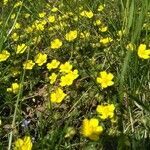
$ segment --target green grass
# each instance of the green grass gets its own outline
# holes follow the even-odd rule
[[[67,0],[55,1],[37,0],[39,1],[26,0],[22,1],[23,5],[14,8],[16,1],[10,1],[5,5],[0,1],[0,53],[5,49],[10,52],[10,56],[6,61],[0,62],[0,118],[1,122],[0,129],[0,149],[13,149],[15,141],[19,138],[29,134],[32,139],[33,145],[33,149],[38,150],[58,149],[63,150],[67,149],[100,150],[117,149],[121,150],[128,149],[138,149],[147,150],[150,146],[150,79],[150,59],[141,59],[137,53],[139,45],[143,43],[147,45],[147,49],[150,49],[150,4],[149,0],[91,0]],[[46,67],[46,63],[41,66],[35,65],[32,70],[24,70],[22,66],[25,60],[34,60],[35,55],[39,52],[47,53],[48,58],[47,63],[54,59],[56,59],[63,63],[70,61],[74,69],[78,69],[79,73],[79,77],[75,80],[71,86],[63,88],[68,96],[59,104],[53,104],[50,100],[50,94],[55,87],[57,87],[59,82],[54,85],[51,85],[48,78],[53,71],[48,71]],[[104,121],[100,120],[100,124],[105,128],[98,141],[92,141],[80,134],[81,130],[82,122],[84,118],[99,118],[96,112],[96,108],[98,104],[103,104],[106,103],[112,103],[116,106],[115,113],[116,122],[112,124],[109,119]],[[113,80],[115,84],[105,89],[101,89],[100,85],[95,81],[100,72],[105,70],[112,73],[115,76]],[[53,23],[46,23],[43,30],[36,29],[28,34],[25,29],[32,26],[36,20],[47,20],[49,15],[55,15],[57,20]],[[65,34],[71,30],[78,30],[78,37],[72,42],[65,41]],[[56,38],[62,39],[63,45],[60,49],[54,50],[50,48],[50,42]],[[6,92],[13,82],[21,83],[21,87],[17,94]],[[29,47],[23,54],[16,54],[15,52],[17,45],[24,43]],[[97,25],[92,24],[97,20],[101,20],[108,29],[106,32],[100,32]],[[80,16],[80,10],[91,10],[94,15],[91,19]],[[111,43],[104,45],[98,41],[103,37],[109,37],[113,39]],[[68,138],[65,137],[68,127],[73,127],[76,133]],[[132,43],[136,46],[133,51],[127,50],[126,47],[128,43]],[[84,31],[89,32],[90,36],[86,38],[81,38],[79,34]],[[96,10],[100,4],[105,4],[105,8],[101,13]],[[30,122],[26,128],[22,126],[24,118]],[[16,41],[12,38],[13,32],[20,36]],[[46,12],[46,16],[43,18],[38,17],[40,12]],[[50,11],[54,7],[58,7],[59,11],[54,13]],[[21,27],[18,29],[14,28],[16,23],[20,23]],[[122,37],[118,36],[118,31],[124,31]],[[13,75],[14,70],[20,71],[18,75]],[[63,29],[60,28],[61,23],[65,24]],[[29,18],[25,18],[26,13],[30,14]],[[75,16],[79,21],[73,20]],[[58,16],[64,16],[61,20]],[[40,37],[40,41],[34,39]],[[13,13],[16,16],[12,19]],[[50,27],[54,29],[49,30]]]

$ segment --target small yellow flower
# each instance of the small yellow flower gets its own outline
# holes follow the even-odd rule
[[[48,19],[49,22],[51,23],[55,22],[55,16],[49,16]]]
[[[36,61],[34,62],[38,64],[38,66],[42,66],[43,64],[47,62],[47,55],[42,53],[38,53],[35,57],[34,61]]]
[[[105,5],[101,5],[103,4],[99,5],[98,10],[100,12],[104,10]]]
[[[95,27],[97,25],[98,26],[102,24],[101,20],[97,19],[94,23]]]
[[[30,137],[29,136],[25,136],[23,139],[19,138],[16,140],[14,144],[15,146],[14,150],[32,150],[32,142]]]
[[[93,118],[89,120],[88,119],[84,119],[82,124],[81,133],[84,137],[87,137],[92,140],[96,140],[95,141],[99,139],[99,135],[103,132],[103,127],[101,126],[99,126],[99,120],[95,118]]]
[[[77,38],[77,30],[74,30],[69,32],[65,35],[65,39],[70,42],[71,41],[72,41]]]
[[[18,45],[16,50],[16,54],[20,54],[24,53],[27,48],[28,47],[24,44],[20,44],[22,45]]]
[[[57,49],[61,47],[62,45],[62,41],[58,39],[53,39],[55,40],[51,41],[51,48],[53,49]]]
[[[56,7],[54,7],[50,10],[53,12],[57,12],[58,10],[58,8]]]
[[[17,41],[19,39],[19,35],[18,37],[17,33],[13,33],[11,36],[11,38],[15,41]]]
[[[80,38],[84,38],[82,39],[87,38],[90,36],[90,33],[87,31],[82,32],[80,34]]]
[[[51,102],[54,103],[61,103],[64,98],[65,98],[67,94],[65,94],[61,88],[57,88],[54,92],[52,92],[50,96],[51,98]]]
[[[128,50],[129,50],[133,51],[134,49],[134,44],[130,43],[126,46],[127,51]]]
[[[11,19],[13,19],[17,16],[16,15],[14,12],[11,16]]]
[[[97,82],[101,84],[102,89],[105,88],[109,87],[107,86],[112,86],[114,83],[112,80],[114,77],[112,73],[107,73],[106,71],[102,71],[101,73],[100,71],[100,75],[101,76],[97,77]]]
[[[25,28],[25,32],[29,33],[33,32],[33,28],[29,26],[30,27]]]
[[[28,60],[24,62],[23,65],[23,69],[30,70],[32,69],[35,64],[32,60]]]
[[[10,54],[7,50],[3,50],[0,54],[0,62],[1,62],[5,61],[9,58]]]
[[[125,30],[119,30],[117,34],[120,38],[125,34]]]
[[[15,3],[14,8],[16,8],[22,5],[24,3],[20,1],[19,1]]]
[[[74,127],[68,127],[66,131],[66,133],[64,137],[67,138],[72,138],[76,133],[76,131]]]
[[[93,16],[93,12],[91,11],[87,11],[85,10],[81,12],[80,15],[88,18],[92,18]]]
[[[71,71],[67,74],[61,77],[60,82],[61,80],[60,85],[61,86],[68,86],[72,85],[73,81],[79,76],[78,74],[78,70],[73,70],[75,71]]]
[[[99,28],[99,31],[104,32],[106,32],[108,29],[108,27],[106,26],[104,27]]]
[[[9,88],[7,88],[7,92],[14,92],[12,93],[17,94],[20,88],[20,85],[17,83],[12,83],[11,87]]]
[[[55,59],[54,59],[50,62],[52,63],[47,63],[47,69],[49,70],[58,68],[58,67],[60,63],[60,62]]]
[[[50,82],[50,84],[52,84],[56,81],[57,77],[58,76],[54,73],[53,72],[49,78]]]
[[[41,18],[45,17],[46,13],[44,12],[40,13],[39,14],[40,19]]]
[[[109,104],[105,105],[98,105],[96,109],[96,111],[100,114],[100,118],[103,119],[105,119],[110,118],[110,119],[114,117],[114,112],[115,108],[114,104]]]
[[[72,65],[68,62],[64,63],[66,64],[61,64],[60,67],[60,72],[67,73],[69,73],[71,71],[72,67]]]
[[[25,15],[25,18],[29,18],[30,16],[29,12],[28,14],[27,12]]]
[[[113,39],[109,37],[105,37],[107,38],[102,38],[100,39],[100,43],[104,44],[102,45],[107,45],[109,43],[113,41]]]
[[[144,44],[140,44],[140,46],[138,48],[138,56],[141,58],[145,59],[149,59],[150,57],[150,49],[146,49],[146,45]]]
[[[3,0],[3,4],[6,5],[7,5],[8,1],[9,0]]]
[[[18,23],[16,23],[14,27],[16,28],[14,29],[18,29],[22,26]]]

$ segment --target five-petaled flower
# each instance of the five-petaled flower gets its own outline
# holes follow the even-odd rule
[[[96,109],[96,110],[98,113],[100,117],[100,118],[104,120],[108,118],[112,119],[114,116],[114,112],[115,108],[114,104],[109,104],[105,105],[98,105]]]
[[[145,59],[149,59],[150,57],[150,49],[146,49],[146,45],[144,44],[140,44],[140,46],[138,48],[138,56],[141,58]]]
[[[31,150],[32,148],[32,144],[31,137],[29,136],[25,136],[23,139],[19,138],[15,141],[14,146],[15,146],[14,150]]]
[[[88,119],[84,119],[82,124],[81,133],[84,137],[87,137],[92,140],[96,140],[95,141],[99,139],[99,135],[103,132],[103,127],[99,125],[99,120],[95,118],[93,118],[89,120]]]
[[[107,73],[106,71],[102,71],[101,73],[100,71],[100,75],[101,76],[97,77],[97,82],[100,83],[100,84],[102,88],[103,90],[103,88],[107,88],[108,86],[112,86],[114,83],[112,80],[114,77],[112,73]]]
[[[61,103],[64,98],[65,98],[67,94],[65,94],[61,88],[57,88],[54,92],[51,93],[50,98],[52,103]]]

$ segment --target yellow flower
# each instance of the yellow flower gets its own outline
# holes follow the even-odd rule
[[[69,73],[71,71],[72,67],[72,65],[68,62],[64,63],[66,64],[61,64],[60,67],[60,72],[67,73]]]
[[[72,138],[76,133],[76,131],[74,127],[68,127],[66,131],[66,133],[64,137],[67,138]]]
[[[18,37],[17,33],[13,33],[11,36],[11,38],[15,41],[17,41],[19,39],[19,35]]]
[[[103,127],[101,126],[99,126],[99,122],[98,119],[94,118],[93,118],[89,120],[88,119],[84,119],[82,124],[81,133],[83,136],[87,137],[92,140],[96,140],[95,141],[99,139],[99,135],[103,132]]]
[[[61,82],[60,81],[60,86],[68,86],[72,85],[73,81],[79,76],[78,74],[78,70],[75,70],[70,72],[66,75],[62,76],[60,80]]]
[[[19,138],[15,141],[15,146],[14,150],[32,150],[32,142],[30,137],[29,136],[25,136],[23,139]]]
[[[54,59],[50,62],[52,63],[47,63],[47,68],[48,70],[55,69],[59,66],[60,62],[55,59]]]
[[[87,11],[85,10],[81,12],[80,15],[88,18],[92,18],[93,16],[93,12],[91,11]]]
[[[51,23],[55,22],[55,16],[49,16],[48,19],[49,22]]]
[[[128,50],[129,50],[133,51],[134,49],[134,44],[130,43],[126,46],[127,51]]]
[[[13,92],[14,94],[18,93],[19,89],[20,89],[20,85],[17,83],[12,83],[11,87],[9,88],[7,88],[7,92]]]
[[[61,103],[62,101],[66,96],[66,95],[61,88],[57,88],[54,92],[52,92],[50,96],[51,98],[51,102],[54,103]]]
[[[59,10],[57,9],[59,8],[55,7],[50,10],[53,12],[57,12]]]
[[[13,19],[17,16],[16,15],[14,12],[11,16],[11,19]]]
[[[66,40],[70,42],[71,41],[72,41],[77,38],[77,30],[75,30],[68,32],[65,36]]]
[[[101,20],[97,19],[94,23],[95,27],[97,24],[97,26],[102,24]]]
[[[98,10],[100,12],[104,10],[105,5],[101,5],[103,4],[99,5]]]
[[[24,2],[19,1],[15,3],[14,8],[21,6],[23,3]]]
[[[25,28],[25,32],[29,33],[33,32],[33,28],[29,26],[30,27]]]
[[[105,45],[113,41],[113,39],[109,37],[105,37],[107,38],[102,38],[100,39],[100,43],[104,44]]]
[[[29,12],[28,14],[27,12],[25,15],[25,18],[29,18],[30,16]]]
[[[18,29],[22,26],[18,23],[16,23],[14,27],[16,28],[14,29]]]
[[[115,108],[114,104],[110,104],[106,105],[98,105],[96,109],[96,111],[100,114],[100,118],[103,119],[105,119],[110,118],[110,119],[114,117],[114,112]]]
[[[24,52],[27,48],[28,47],[24,44],[20,44],[22,45],[18,45],[16,50],[16,54],[20,54],[24,53]]]
[[[107,86],[112,86],[114,83],[112,80],[114,77],[112,73],[107,73],[106,71],[102,71],[101,73],[100,71],[100,75],[101,76],[97,77],[97,82],[101,84],[102,89],[105,88],[109,87]]]
[[[138,48],[138,56],[141,58],[145,59],[149,59],[150,57],[150,49],[146,49],[146,45],[144,44],[140,44],[140,46]]]
[[[3,50],[0,54],[0,62],[1,62],[5,61],[9,58],[10,54],[7,50]]]
[[[45,17],[46,13],[44,12],[40,13],[39,14],[40,19],[41,18]]]
[[[84,38],[82,39],[87,38],[90,36],[90,33],[87,31],[82,32],[80,34],[80,38]]]
[[[108,29],[108,27],[106,26],[104,27],[99,28],[99,31],[104,32],[106,32]]]
[[[117,34],[120,38],[121,37],[125,34],[125,30],[119,30]]]
[[[23,65],[23,69],[31,70],[35,64],[32,60],[28,60],[24,62]]]
[[[51,41],[51,48],[53,49],[57,49],[61,47],[62,45],[62,41],[58,39],[53,39],[55,40]]]
[[[47,62],[47,55],[46,54],[38,53],[35,57],[34,61],[36,61],[34,62],[38,64],[38,66],[42,66],[43,64]]]
[[[3,4],[6,5],[7,5],[8,1],[9,0],[3,0]]]
[[[49,78],[50,82],[50,84],[52,84],[56,81],[57,77],[58,76],[54,73],[53,72]]]

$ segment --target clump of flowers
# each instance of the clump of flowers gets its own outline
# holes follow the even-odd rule
[[[14,150],[32,150],[32,144],[31,137],[29,136],[25,136],[23,139],[19,138],[15,141],[14,145],[14,147],[15,145]]]
[[[138,48],[138,56],[143,59],[149,59],[150,57],[150,49],[146,49],[146,45],[144,44],[140,44]]]
[[[106,45],[113,41],[113,39],[109,37],[105,37],[107,38],[101,38],[100,41],[101,44]]]
[[[97,76],[97,82],[100,83],[102,89],[109,87],[107,86],[112,86],[114,83],[112,80],[114,77],[112,73],[107,73],[106,71],[102,71],[102,73],[101,71],[98,78]]]
[[[88,138],[92,140],[96,140],[95,141],[99,139],[99,135],[103,132],[103,127],[99,125],[99,120],[95,118],[91,118],[93,119],[84,119],[82,124],[81,133],[83,136]]]
[[[114,104],[108,104],[106,105],[98,105],[96,109],[96,110],[98,113],[100,118],[104,120],[108,118],[112,119],[114,116],[114,112],[115,108]]]
[[[93,13],[91,10],[87,11],[85,10],[81,12],[80,15],[87,18],[92,18],[94,14]]]

